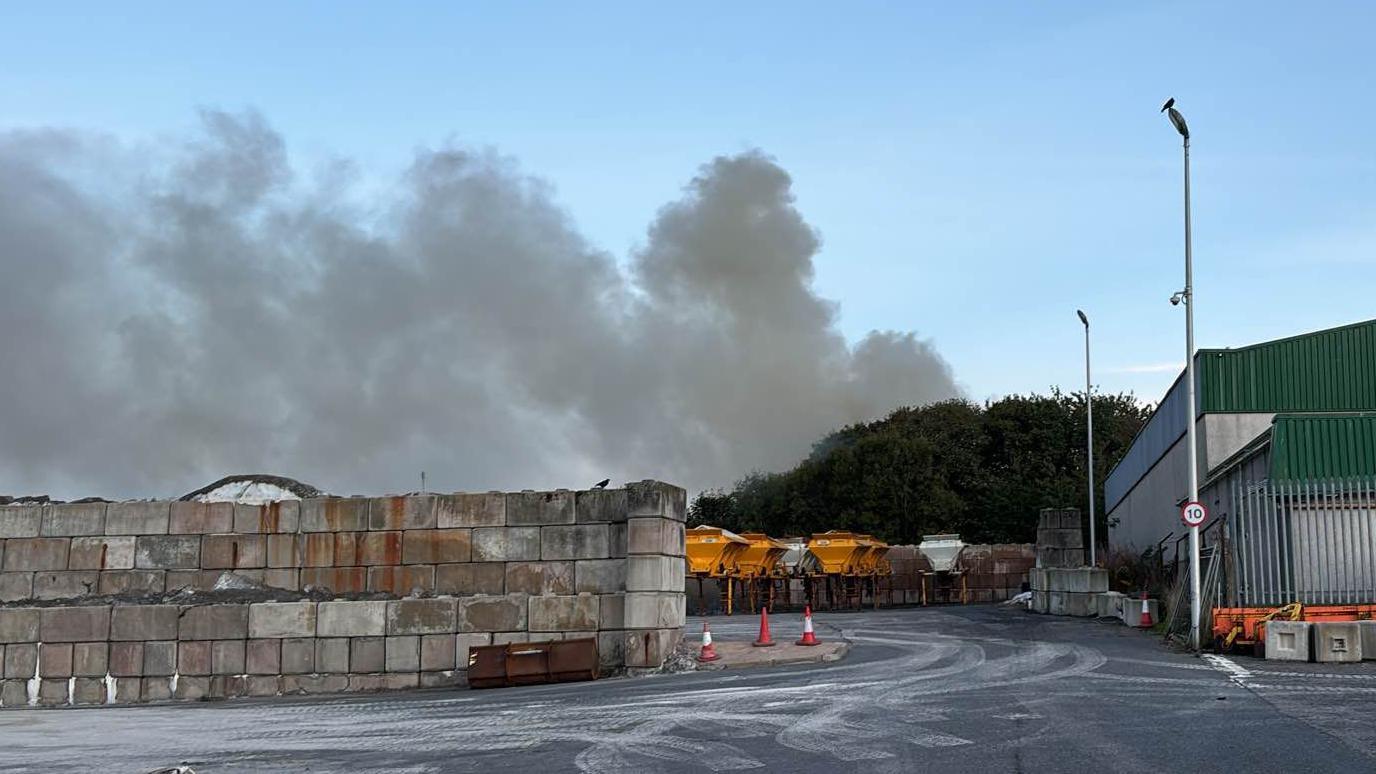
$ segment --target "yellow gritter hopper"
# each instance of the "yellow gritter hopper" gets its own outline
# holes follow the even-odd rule
[[[847,531],[829,531],[825,533],[813,534],[808,542],[808,550],[816,559],[821,573],[829,575],[859,575],[862,558],[869,548],[868,541],[862,540],[860,536]]]
[[[763,533],[753,532],[741,533],[740,537],[748,541],[749,545],[740,555],[737,561],[737,565],[742,576],[760,578],[785,574],[785,570],[780,560],[789,549],[788,545]]]
[[[725,577],[738,575],[738,561],[743,553],[750,547],[751,542],[723,528],[702,525],[685,531],[688,573],[700,577]]]

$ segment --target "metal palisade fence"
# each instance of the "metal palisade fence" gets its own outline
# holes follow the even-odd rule
[[[1310,605],[1376,603],[1376,477],[1351,478],[1269,481],[1258,484],[1237,484],[1233,489],[1234,515],[1230,521],[1228,538],[1231,563],[1229,602],[1244,606],[1277,606],[1297,601]]]

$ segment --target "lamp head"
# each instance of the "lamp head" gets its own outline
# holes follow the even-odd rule
[[[1087,317],[1085,313],[1081,310],[1077,310],[1077,314],[1079,318],[1086,328],[1090,325]]]

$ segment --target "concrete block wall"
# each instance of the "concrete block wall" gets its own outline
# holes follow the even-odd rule
[[[1100,607],[1099,595],[1108,591],[1108,570],[1087,567],[1071,568],[1055,568],[1037,567],[1030,570],[1030,582],[1032,594],[1031,610],[1045,614],[1089,617],[1098,615]]]
[[[1078,509],[1042,509],[1039,514],[1036,547],[1037,567],[1079,567],[1085,564],[1085,551],[1082,516]]]

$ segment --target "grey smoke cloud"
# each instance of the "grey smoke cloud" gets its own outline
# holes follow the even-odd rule
[[[305,172],[293,168],[284,140],[258,115],[205,112],[199,133],[183,141],[133,146],[88,133],[44,129],[0,134],[0,492],[122,497],[178,495],[231,472],[280,472],[340,493],[414,490],[422,468],[434,489],[581,487],[599,479],[663,478],[693,488],[728,484],[751,469],[783,469],[804,455],[820,435],[841,425],[958,394],[948,366],[930,344],[910,333],[874,332],[851,346],[835,328],[837,307],[811,290],[818,236],[794,207],[787,173],[761,152],[714,158],[658,215],[625,269],[581,236],[544,184],[499,155],[456,147],[420,151],[392,190],[362,195],[347,161]]]

